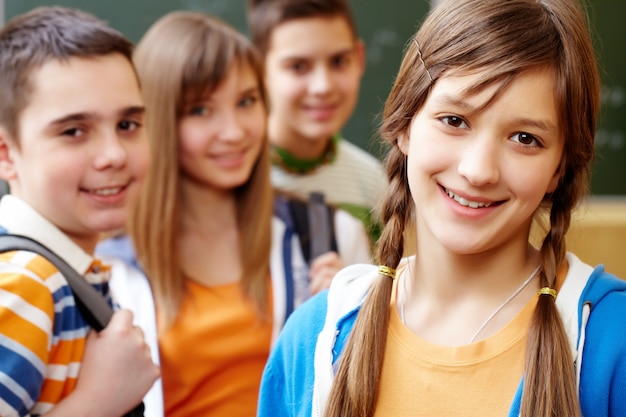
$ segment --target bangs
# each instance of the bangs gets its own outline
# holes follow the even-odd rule
[[[213,39],[198,43],[197,48],[198,53],[191,58],[183,69],[182,77],[181,100],[178,104],[179,112],[189,103],[201,101],[211,95],[224,81],[234,66],[240,67],[249,66],[258,76],[259,85],[262,83],[260,59],[250,47],[240,42],[233,42],[232,38],[227,38],[220,34],[213,33],[212,37],[224,37],[224,39]]]

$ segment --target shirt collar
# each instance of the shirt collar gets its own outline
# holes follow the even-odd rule
[[[6,229],[9,233],[26,236],[39,242],[46,246],[62,258],[73,268],[82,275],[86,274],[94,260],[93,256],[89,255],[56,226],[44,217],[24,201],[13,195],[4,195],[0,201],[0,225]]]

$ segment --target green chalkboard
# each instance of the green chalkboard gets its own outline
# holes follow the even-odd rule
[[[602,110],[596,137],[596,160],[592,180],[592,189],[594,194],[603,195],[626,195],[626,119],[626,2],[610,0],[595,0],[590,8],[591,23],[595,34],[594,44],[600,60],[602,79]]]
[[[358,105],[352,117],[342,132],[349,140],[380,157],[380,148],[375,138],[375,133],[379,114],[400,62],[405,41],[413,34],[429,7],[427,1],[393,0],[393,7],[381,7],[380,0],[353,0],[352,3],[357,21],[358,31],[367,44],[367,64]],[[152,23],[165,14],[176,9],[199,11],[218,16],[244,33],[248,34],[245,12],[246,0],[56,0],[52,1],[40,0],[5,0],[5,20],[41,5],[60,5],[79,8],[88,11],[105,20],[112,26],[124,33],[132,42],[137,42]]]
[[[375,155],[380,156],[380,148],[375,138],[379,115],[399,65],[406,40],[413,34],[429,8],[429,1],[399,0],[352,0],[359,32],[367,46],[367,66],[356,111],[342,132],[348,139]],[[626,115],[626,2],[611,0],[592,0],[589,8],[596,46],[601,65],[603,78],[603,107],[597,135],[597,156],[592,183],[593,193],[599,195],[626,195],[626,129],[623,125]],[[179,9],[206,12],[220,17],[246,34],[245,0],[5,0],[5,20],[41,5],[61,5],[80,8],[94,14],[107,21],[136,43],[148,27],[161,16],[170,11]]]

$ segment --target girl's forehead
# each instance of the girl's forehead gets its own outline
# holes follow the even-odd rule
[[[510,90],[513,85],[523,84],[524,88],[515,88],[517,95],[533,94],[532,88],[534,84],[550,87],[547,91],[543,91],[544,96],[550,96],[552,105],[556,105],[555,87],[556,81],[554,70],[547,67],[534,67],[515,73],[495,73],[493,68],[471,71],[458,69],[447,71],[435,81],[429,92],[427,102],[435,102],[443,104],[452,104],[467,107],[467,111],[479,111],[497,100],[503,94]],[[533,79],[537,79],[537,83],[533,83]]]
[[[479,110],[487,106],[495,97],[503,87],[505,80],[494,81],[485,85],[481,85],[484,81],[484,74],[480,73],[463,73],[458,72],[446,74],[438,78],[430,90],[425,105],[429,107],[436,106],[452,107],[457,108],[465,113],[471,113]]]

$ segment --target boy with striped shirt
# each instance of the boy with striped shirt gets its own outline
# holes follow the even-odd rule
[[[148,166],[148,148],[146,136],[142,128],[144,108],[136,75],[131,60],[132,45],[120,34],[93,16],[73,9],[53,7],[37,9],[11,20],[0,33],[0,177],[8,182],[11,192],[0,200],[0,232],[27,236],[51,248],[67,262],[112,303],[108,289],[109,269],[92,256],[100,233],[117,229],[124,225],[128,206],[135,198]],[[126,310],[117,311],[106,328],[98,334],[92,332],[76,307],[74,298],[66,280],[53,265],[41,256],[27,251],[13,251],[0,254],[0,416],[120,416],[136,406],[159,375],[140,330],[132,325],[132,314]]]

